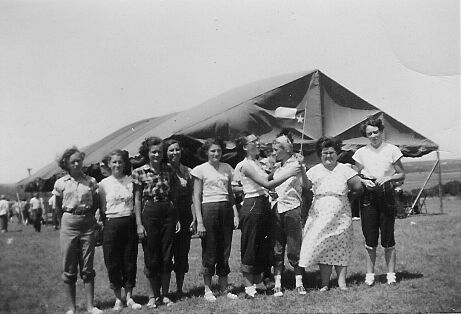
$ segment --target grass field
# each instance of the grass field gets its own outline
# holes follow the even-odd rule
[[[427,199],[429,215],[418,215],[396,221],[396,236],[398,252],[397,276],[399,283],[395,286],[386,286],[382,248],[378,250],[378,284],[371,288],[364,285],[364,253],[360,222],[354,222],[355,242],[353,255],[348,272],[349,291],[342,291],[335,288],[336,283],[333,278],[331,291],[320,293],[317,288],[319,274],[317,268],[308,269],[303,282],[308,290],[307,296],[301,297],[289,290],[282,299],[263,295],[254,300],[228,300],[220,297],[215,304],[206,303],[202,298],[203,288],[200,273],[200,241],[193,238],[190,256],[190,272],[186,275],[185,290],[189,292],[188,298],[180,301],[171,307],[163,307],[149,311],[145,307],[136,313],[300,313],[312,312],[335,313],[370,312],[461,312],[461,306],[461,240],[459,236],[461,228],[461,199],[446,198],[444,215],[438,215],[438,199]],[[0,235],[0,313],[64,313],[66,304],[60,277],[61,261],[59,251],[58,232],[44,226],[42,233],[34,233],[31,228],[10,223],[10,232]],[[112,312],[113,296],[108,284],[101,248],[96,248],[95,267],[97,271],[95,301],[98,306],[108,313]],[[231,267],[230,282],[239,296],[243,297],[242,277],[239,271],[239,244],[240,232],[236,231],[234,235],[233,250],[231,254]],[[142,249],[138,256],[138,282],[134,292],[136,300],[143,304],[147,303],[147,283],[142,271]],[[294,275],[288,268],[283,279],[285,286],[291,289],[294,285]],[[83,313],[83,286],[79,280],[77,293],[78,303]],[[175,291],[174,274],[170,291]],[[121,313],[131,313],[126,307]]]

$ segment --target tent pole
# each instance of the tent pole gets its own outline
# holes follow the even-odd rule
[[[433,166],[429,174],[421,188],[414,201],[411,207],[412,211],[413,210],[417,202],[418,202],[421,195],[431,176],[435,170],[435,169],[438,163],[439,165],[439,160],[437,160]]]
[[[438,185],[439,191],[440,209],[440,213],[443,214],[443,196],[442,177],[442,172],[440,158],[439,150],[437,150],[436,153],[437,153],[438,169]]]

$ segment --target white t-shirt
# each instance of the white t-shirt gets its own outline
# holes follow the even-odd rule
[[[7,215],[8,213],[9,206],[9,202],[6,200],[0,200],[0,215]]]
[[[203,181],[202,198],[202,203],[208,203],[225,201],[229,201],[228,189],[229,183],[232,179],[233,168],[229,164],[220,162],[218,169],[214,168],[208,161],[196,167],[191,171],[191,175]]]
[[[117,179],[113,176],[109,176],[101,181],[99,184],[99,192],[105,195],[106,203],[106,211],[105,213],[108,218],[124,217],[132,215],[133,211],[133,184],[129,176],[125,176],[121,179]]]
[[[322,165],[324,164],[318,164],[309,169],[306,173],[307,177],[312,183],[312,188],[314,195],[331,195],[346,196],[349,190],[348,188],[347,181],[351,178],[358,174],[357,172],[348,166],[339,162],[333,170],[329,170]]]
[[[378,148],[375,148],[369,144],[361,148],[356,151],[352,158],[357,162],[361,164],[364,168],[361,172],[365,177],[373,179],[377,179],[381,178],[385,176],[391,176],[396,172],[393,166],[403,155],[397,146],[383,142]]]
[[[243,174],[242,170],[242,166],[246,165],[253,168],[257,174],[263,177],[267,177],[267,175],[258,161],[251,160],[247,158],[237,164],[234,173],[234,181],[238,181],[241,182],[245,196],[243,197],[247,198],[256,197],[262,195],[267,194],[267,190],[248,177]]]

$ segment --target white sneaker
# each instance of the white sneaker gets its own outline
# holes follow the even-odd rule
[[[373,286],[375,282],[375,274],[373,273],[367,273],[365,279],[365,284],[367,284],[369,286]]]
[[[205,292],[204,297],[205,300],[209,302],[214,302],[216,301],[216,297],[213,295],[212,291],[207,291],[209,292]]]
[[[113,311],[121,311],[123,307],[123,304],[121,300],[120,299],[116,299],[113,309]]]
[[[131,297],[128,301],[127,299],[127,307],[128,307],[134,310],[137,310],[142,308],[141,304],[136,303]]]
[[[273,296],[276,297],[282,297],[283,295],[283,293],[281,287],[274,287],[274,292]]]
[[[387,284],[391,285],[396,284],[396,274],[394,273],[387,273]]]
[[[227,298],[233,300],[237,299],[238,297],[237,295],[230,292],[229,291],[226,295]]]

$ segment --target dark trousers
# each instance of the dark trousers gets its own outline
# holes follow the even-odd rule
[[[233,229],[233,211],[226,200],[225,202],[205,203],[202,204],[202,214],[204,226],[206,230],[206,236],[202,238],[202,271],[204,275],[212,276],[215,274],[221,277],[227,276],[230,272],[229,259],[231,248]]]
[[[41,230],[42,211],[42,209],[39,209],[35,210],[31,210],[29,219],[32,223],[35,230],[35,231],[40,232]]]
[[[6,232],[8,229],[8,218],[7,214],[3,215],[0,215],[0,230]]]
[[[129,217],[107,218],[104,227],[103,247],[104,259],[108,274],[111,289],[118,289],[122,287],[129,288],[134,288],[136,281],[138,242],[138,238],[136,230],[136,223],[134,215]]]
[[[148,202],[145,203],[142,215],[142,222],[147,234],[147,236],[143,242],[145,268],[144,270],[146,277],[150,278],[159,275],[159,274],[170,273],[172,269],[173,240],[177,218],[175,210],[170,202]]]
[[[395,246],[394,230],[396,206],[395,201],[395,192],[391,184],[385,184],[384,186],[373,190],[364,189],[364,191],[361,197],[361,219],[362,231],[365,238],[366,246],[371,247],[377,247],[379,235],[381,232],[381,245],[385,248]]]
[[[241,243],[241,271],[246,273],[259,274],[264,271],[268,261],[266,254],[267,247],[266,242],[269,235],[270,227],[270,204],[268,200],[268,196],[262,196],[249,198],[245,198],[240,213]]]
[[[274,245],[274,257],[275,261],[274,270],[274,275],[282,275],[284,268],[284,263],[285,251],[286,251],[289,262],[294,269],[295,275],[303,275],[303,268],[298,266],[302,239],[302,231],[301,208],[298,207],[280,214],[276,211],[274,216],[272,229]]]
[[[174,237],[173,248],[173,261],[174,259],[173,270],[177,273],[187,273],[189,269],[188,256],[190,249],[191,234],[190,229],[190,225],[192,221],[191,205],[190,201],[190,197],[186,196],[179,199],[177,206],[179,214],[179,219],[181,226],[180,232],[176,233]]]
[[[52,209],[52,218],[53,224],[56,230],[57,229],[60,227],[61,221],[61,216],[58,209],[54,208],[56,209]]]

